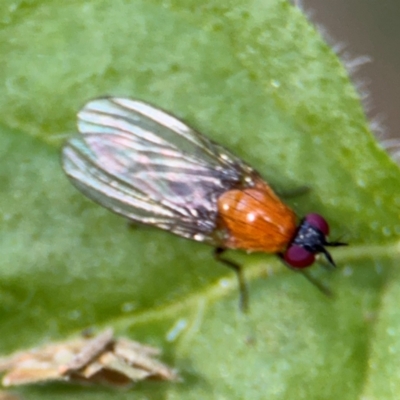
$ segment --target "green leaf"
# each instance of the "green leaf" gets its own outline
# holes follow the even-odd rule
[[[2,354],[75,334],[88,326],[113,326],[118,332],[165,349],[165,360],[179,369],[184,382],[168,384],[145,382],[126,392],[55,385],[18,389],[27,399],[104,398],[229,399],[397,399],[400,388],[398,354],[400,350],[399,300],[400,170],[379,147],[369,130],[358,96],[341,63],[297,8],[281,0],[188,1],[176,0],[55,2],[31,1],[3,1],[0,11],[0,68],[1,175],[0,306]],[[235,277],[211,258],[211,248],[149,228],[131,228],[121,219],[86,199],[67,182],[58,161],[62,141],[75,131],[75,113],[88,99],[107,94],[140,98],[171,111],[248,161],[278,190],[284,192],[307,184],[311,189],[307,195],[287,200],[300,216],[312,210],[324,214],[332,225],[332,237],[350,242],[350,247],[332,251],[339,268],[333,273],[315,269],[314,273],[332,288],[336,297],[327,299],[299,275],[289,272],[271,255],[228,254],[244,264],[251,294],[250,315],[240,315]]]

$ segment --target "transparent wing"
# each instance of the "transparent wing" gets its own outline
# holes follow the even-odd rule
[[[224,192],[242,183],[256,171],[223,148],[192,129],[172,115],[143,102],[120,98],[102,98],[90,102],[78,113],[78,128],[82,136],[69,140],[63,149],[62,158],[64,170],[75,186],[90,198],[111,210],[134,221],[159,227],[189,238],[213,242],[212,234],[216,227],[216,200]]]

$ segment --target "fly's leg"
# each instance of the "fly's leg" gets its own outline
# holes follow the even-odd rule
[[[299,273],[303,276],[320,291],[320,292],[328,297],[332,297],[333,295],[332,291],[330,289],[317,279],[312,276],[309,272],[304,269],[300,269],[294,268],[289,265],[285,262],[283,254],[278,254],[279,257],[285,266],[287,267],[291,270],[295,272]]]
[[[301,269],[301,274],[311,283],[317,288],[320,292],[328,297],[333,297],[333,294],[331,290],[321,282],[313,277],[308,271],[302,270]]]
[[[133,221],[127,220],[126,222],[128,229],[133,230],[137,229],[138,228],[138,224],[137,223]]]
[[[311,190],[312,189],[308,186],[299,186],[299,187],[286,191],[277,191],[277,192],[279,195],[279,197],[286,198],[292,198],[300,196],[302,196],[309,193]]]
[[[214,258],[218,261],[224,264],[235,271],[238,281],[240,294],[239,307],[242,312],[248,312],[248,303],[249,299],[247,287],[243,273],[242,268],[240,265],[230,260],[223,258],[222,255],[226,250],[226,249],[218,247],[214,249]]]

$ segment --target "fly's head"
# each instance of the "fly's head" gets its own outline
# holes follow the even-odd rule
[[[313,264],[318,253],[322,253],[331,265],[336,266],[330,254],[325,247],[329,246],[333,247],[346,245],[346,243],[338,242],[328,242],[326,238],[329,234],[329,226],[326,220],[319,214],[311,213],[306,216],[301,222],[292,241],[287,248],[283,255],[284,261],[291,267],[295,269],[300,269],[305,268]]]

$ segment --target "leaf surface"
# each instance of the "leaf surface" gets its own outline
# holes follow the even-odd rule
[[[181,384],[143,383],[128,392],[54,385],[19,389],[29,399],[105,398],[226,399],[395,399],[400,387],[398,356],[400,349],[399,301],[400,170],[379,147],[370,131],[357,94],[343,66],[298,9],[281,0],[230,1],[93,1],[60,3],[33,1],[5,1],[1,6],[0,54],[2,95],[0,99],[1,207],[2,212],[0,282],[1,354],[72,335],[89,326],[112,326],[121,333],[165,349],[165,361],[177,368],[184,379]],[[255,166],[278,191],[285,192],[306,185],[312,188],[307,195],[286,200],[301,215],[312,210],[326,216],[332,227],[332,237],[350,242],[350,247],[332,251],[339,268],[332,273],[317,268],[312,272],[332,288],[335,298],[326,298],[301,277],[285,269],[275,257],[232,252],[228,255],[244,264],[250,289],[251,309],[249,316],[239,314],[235,276],[211,258],[211,248],[148,228],[130,227],[123,220],[87,200],[70,185],[60,168],[59,153],[63,140],[75,133],[75,113],[88,99],[108,94],[143,99],[170,111]]]

